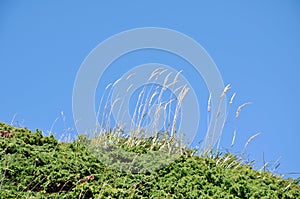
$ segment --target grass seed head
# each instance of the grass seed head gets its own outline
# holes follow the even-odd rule
[[[236,112],[236,117],[235,115],[236,119],[238,118],[243,107],[245,107],[247,105],[251,104],[251,102],[247,102],[239,106]]]
[[[211,110],[211,96],[212,98],[211,92],[208,100],[208,109],[207,107],[209,113]]]
[[[236,91],[232,96],[230,100],[229,104],[232,104],[234,99],[236,95]]]
[[[228,84],[224,89],[220,97],[221,98],[223,98],[225,95],[230,89],[230,84]]]

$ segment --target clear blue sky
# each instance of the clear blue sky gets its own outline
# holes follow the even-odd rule
[[[219,68],[225,84],[231,83],[233,91],[237,91],[236,106],[248,101],[253,102],[243,110],[237,124],[237,136],[236,145],[232,152],[240,152],[248,138],[257,132],[262,133],[246,148],[250,160],[256,160],[257,169],[262,167],[263,154],[266,161],[272,163],[281,157],[278,173],[300,172],[300,158],[299,152],[300,132],[298,127],[300,108],[300,79],[300,4],[298,0],[238,1],[210,1],[206,3],[202,1],[191,1],[180,3],[173,1],[129,1],[112,1],[105,3],[98,1],[55,1],[51,0],[41,1],[35,0],[22,1],[0,0],[0,87],[1,91],[0,104],[0,121],[10,122],[15,114],[17,114],[15,121],[31,129],[39,128],[46,132],[63,110],[67,119],[64,125],[60,119],[55,127],[55,131],[61,131],[65,127],[74,127],[72,115],[72,92],[76,74],[81,64],[90,51],[102,41],[115,34],[129,29],[150,26],[169,28],[183,33],[193,38],[205,48]],[[228,125],[225,129],[221,145],[225,147],[229,147],[232,134],[232,125]],[[143,60],[129,62],[142,64]],[[298,178],[300,174],[291,176]],[[152,60],[147,56],[147,62]]]

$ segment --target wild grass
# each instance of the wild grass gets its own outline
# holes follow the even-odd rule
[[[25,129],[17,129],[1,124],[0,128],[10,132],[16,132],[18,136],[14,137],[10,140],[0,137],[3,150],[0,154],[1,159],[0,190],[8,196],[25,197],[43,196],[59,198],[64,194],[77,198],[96,197],[106,197],[114,195],[118,197],[131,197],[136,196],[145,197],[156,196],[157,198],[188,195],[196,197],[205,196],[251,197],[291,198],[299,196],[299,187],[295,181],[283,181],[280,176],[270,176],[268,172],[271,164],[265,161],[261,171],[253,171],[251,166],[253,162],[245,158],[247,146],[261,133],[256,133],[247,140],[241,153],[236,155],[221,151],[220,147],[221,137],[214,136],[223,132],[216,132],[215,126],[207,127],[213,129],[212,138],[208,136],[204,139],[215,139],[216,146],[211,145],[197,156],[195,150],[188,147],[182,140],[184,135],[178,131],[179,122],[183,100],[191,88],[186,85],[177,86],[182,70],[175,74],[167,73],[166,69],[156,68],[148,78],[148,85],[143,86],[137,96],[137,100],[132,112],[132,119],[128,129],[123,128],[127,126],[121,122],[113,120],[113,109],[118,106],[125,106],[124,98],[120,96],[113,98],[114,89],[120,84],[133,78],[135,74],[120,78],[106,86],[104,93],[100,99],[97,115],[99,122],[91,138],[85,135],[72,135],[73,129],[66,127],[66,118],[63,112],[52,124],[48,133],[49,137],[43,137],[40,131],[32,133]],[[56,124],[60,119],[63,123],[63,134],[57,134],[53,132]],[[239,119],[242,109],[251,103],[247,102],[237,107],[235,111],[235,120]],[[224,89],[219,99],[224,100],[231,90],[229,83]],[[237,131],[236,125],[234,128],[230,147],[235,146]],[[210,94],[207,104],[207,114],[211,117],[212,104]],[[230,111],[237,93],[233,93],[228,104]],[[153,80],[157,80],[163,78],[162,85],[153,84]],[[219,105],[215,118],[223,114]],[[280,161],[276,161],[273,165],[273,169],[277,169]],[[120,110],[116,112],[118,119],[123,114]],[[159,118],[165,118],[161,128]],[[147,119],[152,112],[152,119],[150,123]],[[133,88],[132,84],[127,89],[127,93]],[[225,121],[220,131],[224,131]],[[53,137],[60,137],[59,142]],[[170,91],[171,90],[178,95],[173,95]],[[178,190],[173,190],[175,185]],[[18,166],[18,160],[22,165]],[[163,113],[168,115],[163,117]]]
[[[115,90],[117,90],[118,85],[130,80],[136,76],[133,72],[125,77],[119,78],[115,81],[108,84],[105,88],[100,100],[97,113],[98,122],[88,144],[91,150],[95,152],[97,156],[103,159],[103,155],[99,156],[98,154],[106,153],[107,156],[114,151],[123,155],[127,161],[129,156],[136,156],[132,153],[124,154],[124,149],[133,148],[138,149],[135,151],[146,151],[164,153],[170,156],[178,157],[187,153],[191,155],[198,154],[202,156],[211,156],[213,153],[217,158],[221,152],[220,147],[222,133],[227,121],[225,120],[219,133],[216,124],[221,114],[225,114],[225,119],[233,105],[237,92],[233,93],[228,104],[229,108],[228,112],[222,113],[221,102],[225,99],[231,88],[230,84],[225,86],[220,96],[216,115],[212,115],[211,110],[214,105],[211,103],[212,97],[211,93],[207,103],[208,125],[208,130],[201,149],[198,145],[198,149],[190,149],[187,143],[183,143],[183,134],[177,129],[180,124],[179,120],[181,117],[181,110],[184,99],[190,89],[187,84],[177,84],[183,71],[180,71],[174,74],[167,69],[159,68],[155,68],[149,76],[145,83],[136,95],[137,96],[132,113],[129,128],[125,129],[126,124],[122,123],[124,120],[115,120],[114,109],[118,106],[117,118],[120,118],[121,112],[128,103],[124,101],[124,97],[117,94],[113,95]],[[256,133],[247,140],[240,155],[241,162],[247,147],[253,139],[257,137],[260,133]],[[235,114],[235,120],[238,120],[242,109],[252,102],[247,102],[237,107]],[[124,158],[124,157],[110,158],[105,157],[106,164],[110,164]],[[237,129],[235,125],[230,148],[234,147],[237,131]],[[131,83],[127,89],[127,94],[135,86]],[[159,126],[160,118],[163,118],[163,127]],[[160,84],[155,84],[158,80],[162,80]],[[152,158],[152,156],[142,158],[141,162],[146,158]],[[216,120],[212,124],[210,120]],[[136,161],[135,157],[132,161]]]
[[[190,88],[186,85],[177,85],[181,71],[174,74],[166,69],[156,68],[150,75],[137,94],[137,98],[133,107],[130,124],[124,124],[122,120],[117,120],[113,117],[121,118],[121,112],[128,103],[124,101],[125,97],[119,97],[118,93],[114,95],[114,91],[122,81],[128,81],[136,75],[131,73],[126,77],[122,77],[107,85],[100,99],[97,115],[99,121],[92,136],[88,136],[89,140],[88,145],[90,149],[98,157],[109,165],[114,165],[120,167],[115,162],[121,162],[123,169],[132,171],[132,165],[138,165],[140,171],[145,170],[149,172],[150,167],[146,168],[142,166],[146,159],[153,161],[157,161],[158,165],[151,169],[159,169],[166,162],[170,162],[182,155],[187,154],[193,154],[194,152],[188,148],[186,144],[182,141],[183,135],[177,131],[181,117],[181,111],[182,103]],[[127,89],[127,94],[133,86],[131,83]],[[117,115],[114,115],[116,106],[118,108]],[[156,82],[161,79],[162,85]],[[134,147],[134,151],[127,150]],[[140,152],[137,157],[135,152]],[[159,165],[160,161],[163,164]]]
[[[140,139],[149,138],[152,140],[150,148],[158,150],[168,150],[170,154],[173,153],[172,146],[183,147],[181,142],[176,138],[180,137],[177,131],[178,121],[180,117],[182,103],[189,90],[187,85],[176,87],[181,71],[174,75],[171,72],[165,75],[163,74],[167,72],[167,69],[156,68],[150,75],[147,82],[138,94],[134,108],[129,129],[124,129],[125,124],[121,122],[113,120],[113,111],[117,104],[119,104],[119,110],[123,110],[124,101],[124,97],[112,98],[112,94],[116,86],[122,81],[126,81],[133,77],[136,74],[131,74],[124,78],[120,78],[114,82],[110,83],[105,89],[104,93],[101,97],[97,115],[100,122],[94,132],[94,138],[92,142],[95,145],[100,145],[110,143],[119,143],[122,138],[126,137],[129,139],[123,144],[129,147],[135,146],[137,147],[145,144]],[[155,81],[164,76],[163,85],[155,84]],[[169,91],[171,87],[176,92],[176,96]],[[160,125],[160,121],[164,116],[163,127]],[[126,91],[130,90],[133,85],[130,85]],[[108,132],[113,136],[106,136]],[[119,119],[120,113],[119,111],[117,116]],[[153,132],[153,134],[149,134],[149,132]],[[166,97],[167,94],[169,98]]]

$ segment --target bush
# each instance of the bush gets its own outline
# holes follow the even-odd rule
[[[274,176],[269,172],[262,172],[254,170],[251,166],[240,164],[233,155],[227,154],[213,158],[187,155],[183,155],[165,167],[150,173],[127,173],[114,169],[103,163],[92,154],[90,149],[85,144],[89,141],[83,136],[72,142],[59,142],[52,136],[44,137],[41,131],[32,132],[25,128],[15,128],[0,122],[0,131],[9,133],[13,136],[0,136],[0,198],[292,198],[300,198],[300,186],[297,181]],[[130,147],[125,149],[134,153],[148,153],[152,151],[145,144],[143,148]]]

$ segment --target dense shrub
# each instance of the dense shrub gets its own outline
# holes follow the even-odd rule
[[[212,158],[186,155],[179,158],[174,162],[156,172],[140,174],[125,173],[114,169],[100,162],[85,145],[87,141],[84,137],[72,142],[59,142],[52,136],[43,136],[41,131],[32,132],[25,128],[15,128],[0,122],[0,156],[0,198],[291,198],[289,199],[300,198],[300,186],[297,181],[290,179],[286,180],[267,172],[255,171],[250,165],[241,165],[230,153],[216,158]],[[145,149],[128,148],[127,151],[146,153]]]

